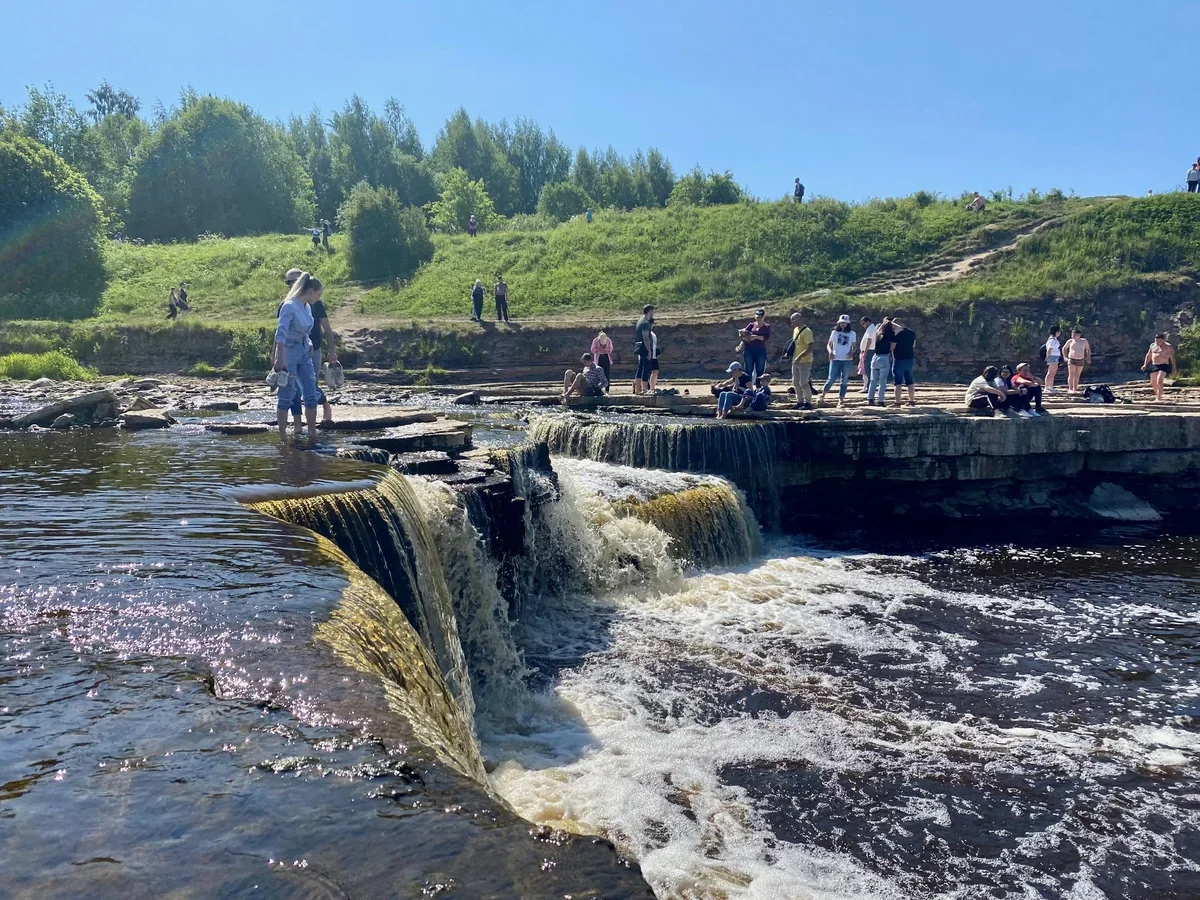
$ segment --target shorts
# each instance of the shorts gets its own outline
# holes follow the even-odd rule
[[[1072,358],[1068,360],[1070,366],[1084,367],[1085,363],[1085,359],[1079,358]]]
[[[650,361],[650,371],[659,371],[659,360],[656,358]]]
[[[1047,357],[1046,362],[1048,364],[1061,364],[1063,360],[1062,355],[1053,355]]]
[[[1169,374],[1171,371],[1171,364],[1155,364],[1150,367],[1149,372],[1161,372]]]
[[[902,384],[909,386],[914,385],[913,374],[914,358],[907,359],[894,359],[892,363],[892,372],[894,385],[899,386]]]

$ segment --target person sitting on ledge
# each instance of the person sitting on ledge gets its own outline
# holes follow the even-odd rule
[[[1032,402],[1031,416],[1041,416],[1050,414],[1043,408],[1043,382],[1032,373],[1031,365],[1027,363],[1019,363],[1011,379],[1011,384],[1025,393],[1024,409],[1029,410]]]
[[[994,415],[996,409],[1000,408],[1006,398],[1006,393],[994,386],[994,380],[999,377],[999,370],[994,366],[987,366],[981,376],[975,378],[968,387],[965,396],[966,405],[968,409],[981,411],[986,410],[988,415]]]
[[[722,393],[732,391],[740,394],[748,388],[752,377],[744,371],[741,362],[733,361],[726,371],[729,378],[711,386],[711,393],[718,398]]]
[[[721,419],[726,418],[735,412],[748,410],[756,412],[767,411],[771,395],[770,384],[772,376],[764,373],[759,379],[759,387],[740,393],[728,391],[721,394],[718,401],[716,418]]]
[[[583,365],[582,372],[578,373],[568,369],[565,373],[563,395],[564,403],[570,396],[591,397],[603,397],[609,386],[608,380],[602,368],[595,363],[591,353],[584,353],[581,358]]]
[[[1029,400],[1026,392],[1012,382],[1013,371],[1010,366],[1006,365],[1001,367],[997,376],[993,381],[993,385],[1004,393],[1004,399],[999,408],[1006,413],[1010,411],[1023,418],[1030,418]]]

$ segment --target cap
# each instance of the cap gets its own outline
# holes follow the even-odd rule
[[[727,374],[742,369],[742,363],[735,361],[730,364],[730,365],[726,371]]]
[[[837,321],[841,324],[851,324],[851,319],[848,314],[842,314]]]
[[[765,310],[762,308],[760,308],[756,310],[755,315],[758,316],[765,316]]]
[[[293,283],[303,274],[301,269],[296,268],[290,268],[285,274],[284,279],[286,283],[291,284]]]

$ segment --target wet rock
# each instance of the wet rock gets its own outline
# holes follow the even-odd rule
[[[1156,509],[1129,491],[1113,483],[1105,482],[1095,487],[1087,503],[1087,508],[1102,518],[1130,522],[1144,522],[1161,521],[1162,517]]]
[[[92,421],[94,408],[102,404],[117,404],[117,396],[108,388],[92,391],[52,403],[37,410],[17,417],[13,419],[12,428],[25,428],[33,425],[48,426],[65,413],[73,413],[79,421]]]
[[[271,431],[273,426],[263,423],[211,423],[205,425],[205,430],[210,432],[233,435],[265,433]]]
[[[52,428],[57,429],[68,429],[76,424],[76,417],[70,413],[64,413],[56,418],[52,424]]]
[[[356,443],[386,450],[390,453],[404,453],[425,450],[460,450],[470,448],[472,427],[467,423],[443,420],[441,421],[417,423],[391,428],[378,437],[359,439]]]
[[[451,402],[457,405],[478,405],[481,401],[479,391],[470,391],[458,395],[453,398]]]
[[[122,427],[127,430],[140,430],[164,428],[177,423],[174,419],[163,410],[139,410],[125,412],[120,418]]]
[[[437,475],[450,474],[458,470],[454,460],[444,451],[431,450],[395,454],[391,459],[392,467],[406,474],[421,475]]]
[[[146,397],[138,393],[127,407],[127,411],[151,410],[156,408],[156,404]]]
[[[387,451],[371,447],[343,447],[337,449],[334,455],[339,458],[346,458],[384,465],[388,464],[391,457]]]
[[[218,411],[229,411],[234,412],[239,411],[240,405],[238,401],[228,400],[219,400],[201,399],[194,404],[194,408],[199,410]]]
[[[368,431],[424,423],[434,423],[439,418],[437,414],[426,410],[398,407],[338,407],[334,421],[327,423],[320,423],[318,427],[323,430],[340,431]]]

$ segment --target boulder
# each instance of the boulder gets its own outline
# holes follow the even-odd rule
[[[380,448],[394,454],[428,450],[463,450],[471,447],[471,424],[444,420],[434,422],[426,423],[417,423],[388,429],[379,437],[359,439],[353,443]]]
[[[1092,492],[1087,503],[1087,508],[1101,518],[1127,522],[1161,522],[1162,516],[1155,508],[1129,491],[1111,482],[1104,482],[1097,485]]]
[[[73,413],[77,420],[90,421],[94,416],[94,409],[101,404],[117,404],[117,397],[109,388],[92,391],[46,405],[32,412],[14,418],[12,424],[13,428],[24,428],[34,425],[49,426],[60,416],[65,413]]]
[[[52,427],[55,429],[68,429],[77,423],[74,415],[70,413],[64,413],[53,420]]]
[[[127,411],[131,411],[152,410],[156,408],[156,404],[141,394],[137,394],[134,399],[127,407]]]
[[[128,411],[121,415],[120,420],[123,428],[127,430],[140,430],[165,428],[177,422],[163,410],[138,410],[136,411]]]
[[[194,408],[201,410],[228,412],[235,412],[239,411],[240,406],[237,401],[229,400],[210,400],[206,399],[195,402]]]

